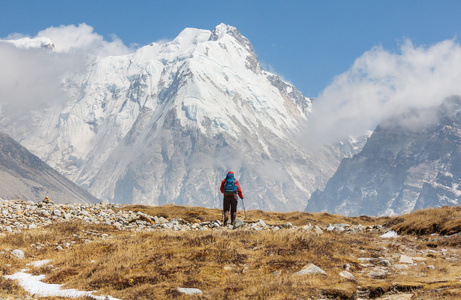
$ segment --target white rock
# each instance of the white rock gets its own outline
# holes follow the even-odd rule
[[[412,264],[413,264],[413,259],[410,257],[405,255],[401,255],[399,261],[399,263]]]
[[[394,265],[394,268],[398,270],[406,270],[410,267],[408,265],[404,264],[398,264]]]
[[[24,253],[23,251],[19,249],[16,249],[11,252],[11,254],[17,258],[20,259],[24,259]]]
[[[307,264],[302,270],[296,273],[296,275],[305,275],[316,274],[327,275],[325,271],[311,263]]]
[[[387,267],[391,265],[390,261],[386,259],[380,259],[377,263],[379,264]]]
[[[355,276],[350,273],[346,271],[343,271],[339,273],[340,276],[349,280],[355,281],[356,280]]]
[[[318,226],[315,226],[313,232],[318,235],[322,234],[323,233],[322,229]]]
[[[266,225],[266,224],[263,220],[259,219],[261,220],[258,220],[257,224],[262,227],[265,227]]]
[[[240,219],[237,219],[234,224],[234,228],[239,228],[243,226],[244,226],[244,222]]]
[[[311,231],[313,229],[312,225],[304,225],[306,226],[302,226],[301,229],[305,231]]]
[[[281,226],[284,228],[288,229],[293,227],[294,226],[290,223],[289,222],[285,223]]]
[[[202,295],[203,293],[202,291],[196,288],[177,288],[177,290],[181,293],[188,295]]]
[[[392,230],[380,236],[382,238],[395,238],[399,236],[398,233]]]
[[[378,279],[382,279],[386,277],[387,275],[387,271],[383,269],[378,268],[374,268],[368,275],[370,277],[376,278]]]

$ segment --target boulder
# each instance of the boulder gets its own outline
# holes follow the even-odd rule
[[[413,259],[410,257],[406,255],[401,255],[399,261],[399,263],[408,264],[413,264]]]
[[[355,276],[353,275],[347,271],[343,271],[339,273],[340,276],[349,280],[354,281],[356,280]]]
[[[236,229],[237,228],[243,227],[244,226],[244,222],[240,219],[237,219],[235,222],[233,227]]]
[[[12,251],[11,254],[15,257],[19,259],[23,259],[25,258],[24,253],[23,251],[19,249],[16,249]]]
[[[203,293],[200,289],[194,288],[177,288],[177,290],[181,293],[188,295],[202,295]]]
[[[307,264],[302,270],[296,273],[296,275],[307,275],[314,274],[327,275],[325,271],[315,265],[311,263]]]

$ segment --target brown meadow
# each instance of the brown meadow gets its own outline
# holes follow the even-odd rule
[[[66,222],[21,232],[4,234],[0,238],[0,248],[5,249],[23,249],[26,259],[19,260],[9,255],[7,251],[0,255],[1,275],[13,274],[32,261],[51,259],[51,265],[30,269],[31,274],[46,274],[45,282],[64,284],[66,288],[92,291],[122,299],[339,299],[378,298],[384,295],[399,294],[411,294],[412,299],[461,299],[461,234],[461,207],[444,207],[439,209],[429,209],[397,217],[373,218],[364,216],[352,218],[322,213],[277,213],[258,211],[247,211],[247,221],[252,222],[262,218],[267,224],[275,225],[290,222],[295,226],[343,223],[369,225],[382,225],[388,230],[392,229],[403,235],[396,238],[386,239],[378,237],[384,232],[342,233],[328,232],[318,235],[298,229],[272,231],[268,230],[255,231],[233,230],[128,232],[119,230],[107,225],[88,225],[78,222]],[[168,205],[159,207],[139,206],[125,206],[124,210],[141,211],[150,215],[179,218],[192,223],[221,219],[221,210]],[[369,268],[358,258],[394,257],[396,266],[399,254],[421,257],[418,262],[402,271],[391,267],[384,278],[369,277]],[[12,297],[26,297],[27,293],[13,281],[0,277],[0,298],[17,299]],[[326,271],[327,275],[295,275],[309,262]],[[187,296],[178,292],[178,287],[201,289],[202,296]],[[356,279],[351,281],[338,275],[347,263]],[[54,245],[74,241],[73,246],[63,251],[57,251]],[[95,238],[91,232],[108,234],[107,239]],[[37,249],[30,246],[37,243],[47,244],[43,248]],[[61,299],[55,297],[42,299]]]

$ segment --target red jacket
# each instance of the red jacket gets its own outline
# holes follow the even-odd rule
[[[239,180],[235,179],[235,182],[238,188],[238,194],[241,199],[243,199],[243,195],[238,181]],[[223,192],[224,194],[223,189],[225,181],[225,179],[224,179],[221,184],[220,190],[222,194]]]

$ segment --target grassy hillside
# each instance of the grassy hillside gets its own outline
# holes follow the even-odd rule
[[[263,219],[267,224],[281,224],[289,222],[296,226],[342,223],[369,225],[384,225],[387,230],[393,229],[404,235],[390,239],[380,238],[381,232],[344,233],[328,232],[317,234],[299,229],[247,231],[240,230],[172,231],[134,232],[117,230],[110,225],[85,225],[79,222],[67,222],[15,233],[7,233],[0,236],[0,257],[1,275],[11,274],[25,267],[26,263],[51,258],[51,265],[30,269],[33,274],[46,274],[46,283],[65,283],[65,287],[88,291],[95,290],[102,294],[124,299],[317,299],[327,298],[338,299],[373,298],[391,294],[409,295],[413,299],[461,299],[461,229],[460,207],[438,209],[430,209],[394,218],[374,218],[366,217],[350,218],[322,213],[274,213],[258,211],[247,211],[247,222]],[[210,221],[222,218],[219,210],[168,205],[160,207],[126,206],[124,210],[141,211],[152,216],[181,218],[189,222]],[[13,281],[0,277],[0,297],[25,297],[26,292]],[[320,267],[328,275],[295,275],[310,263]],[[178,291],[177,287],[201,289],[203,296],[185,296]],[[23,249],[26,258],[22,260],[14,258],[7,249]],[[346,265],[350,266],[349,271],[356,279],[347,279],[339,275]],[[401,257],[413,257],[413,264],[400,263]],[[56,245],[70,243],[71,247],[58,251]],[[382,276],[370,274],[382,270]],[[383,260],[390,262],[387,267]]]

